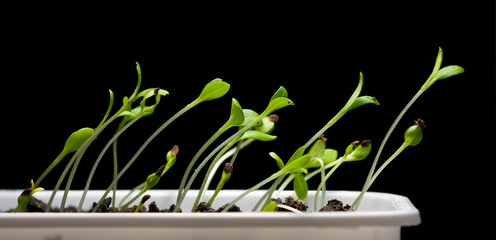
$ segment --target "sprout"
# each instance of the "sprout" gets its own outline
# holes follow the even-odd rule
[[[31,183],[31,187],[30,188],[26,188],[20,195],[17,200],[18,204],[18,206],[12,211],[14,212],[18,212],[25,211],[25,209],[30,199],[36,192],[44,190],[43,188],[39,187],[35,188],[35,186],[33,180],[31,180],[30,183]]]
[[[415,125],[412,126],[407,129],[404,134],[405,144],[407,144],[410,146],[415,146],[419,144],[423,137],[423,129],[425,129],[425,124],[424,120],[420,119],[415,120]]]
[[[134,212],[140,212],[145,202],[151,198],[152,197],[148,194],[147,194],[143,196],[142,199],[137,206]]]
[[[453,65],[448,66],[441,69],[441,66],[443,58],[443,52],[440,47],[436,59],[435,64],[432,72],[428,78],[422,86],[407,104],[399,114],[394,121],[383,139],[375,157],[372,165],[361,193],[354,202],[352,206],[351,205],[351,210],[356,210],[360,203],[363,196],[373,181],[372,181],[378,160],[381,154],[384,147],[390,136],[404,115],[417,99],[432,85],[439,80],[445,79],[454,76],[458,75],[464,72],[463,68],[459,66]],[[407,134],[408,139],[404,139],[408,141],[407,145],[414,143],[410,146],[415,146],[421,139],[418,134],[418,130],[412,129],[416,131],[412,134],[416,137],[412,138],[410,133]],[[383,165],[384,165],[387,161]]]
[[[35,182],[33,188],[37,187],[41,182],[56,165],[67,155],[71,153],[75,152],[82,146],[85,141],[89,139],[92,134],[94,133],[94,129],[85,127],[87,128],[82,128],[74,132],[70,135],[66,141],[63,149],[61,153],[57,157],[42,174]]]

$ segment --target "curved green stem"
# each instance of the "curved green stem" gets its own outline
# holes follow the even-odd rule
[[[198,194],[196,198],[191,211],[193,212],[197,209],[196,208],[198,205],[202,195],[205,189],[207,178],[208,180],[208,177],[212,172],[215,164],[224,154],[228,150],[239,140],[235,139],[226,145],[224,147],[217,155],[215,159],[212,161],[208,169],[201,186],[199,190]],[[198,173],[200,171],[195,171],[195,173]]]
[[[385,161],[377,171],[366,181],[360,194],[354,202],[350,208],[350,210],[356,210],[361,202],[365,193],[366,193],[372,184],[376,179],[380,173],[384,170],[386,166],[390,164],[402,151],[408,147],[408,144],[404,143],[390,156],[390,158],[389,159]]]
[[[36,181],[34,184],[34,188],[38,187],[41,182],[53,169],[53,168],[69,153],[63,150],[56,158],[48,167]]]
[[[190,162],[184,174],[179,187],[178,191],[178,195],[176,200],[176,204],[181,199],[184,193],[185,195],[184,188],[187,178],[189,175],[194,165],[198,159],[209,146],[219,137],[228,129],[227,123],[226,123],[214,133],[200,149],[195,155],[193,158]]]
[[[103,202],[110,191],[122,176],[129,168],[151,142],[155,138],[171,123],[199,103],[201,103],[196,100],[179,111],[163,124],[146,140],[134,155],[129,161],[123,168],[112,182],[103,195],[100,199],[96,206],[93,210],[95,212]]]
[[[276,179],[272,185],[260,199],[257,203],[252,210],[252,211],[256,211],[262,202],[264,202],[263,206],[266,206],[270,201],[273,194],[273,193],[277,187],[282,181],[283,180],[285,175],[281,175]],[[265,199],[265,203],[264,201]]]
[[[419,90],[404,108],[396,118],[392,125],[390,127],[383,140],[382,141],[380,146],[375,157],[367,178],[367,180],[371,179],[374,173],[378,160],[387,141],[399,122],[407,111],[418,98],[424,92],[423,90]]]
[[[361,72],[358,86],[357,87],[345,105],[328,123],[311,138],[308,141],[305,145],[304,145],[306,149],[317,139],[328,129],[332,126],[343,116],[347,113],[350,107],[358,97],[361,91],[363,84],[363,76]]]
[[[119,212],[125,211],[129,206],[130,205],[140,197],[147,191],[150,190],[146,187],[145,187],[143,188],[142,188],[140,192],[134,197],[125,204],[123,206],[119,207]]]
[[[92,179],[97,168],[101,160],[108,149],[117,140],[119,136],[123,133],[131,126],[141,118],[141,115],[138,115],[134,118],[127,124],[123,127],[110,139],[102,150],[94,163],[87,180],[82,196],[80,200],[78,208],[78,212],[81,211],[86,195],[92,181]],[[112,197],[114,197],[113,202],[115,202],[115,195]],[[114,178],[115,180],[115,175]]]
[[[320,183],[316,191],[315,197],[314,200],[314,209],[316,213],[317,211],[317,201],[320,189],[322,189],[325,185],[327,181],[330,177],[344,161],[344,159],[347,157],[342,157],[340,160],[334,161],[337,162],[333,168],[327,173]],[[321,204],[324,204],[325,200],[324,201],[323,199]],[[323,196],[325,196],[325,192],[323,192]]]
[[[146,186],[146,181],[143,182],[135,187],[129,191],[129,193],[124,196],[121,200],[118,205],[118,208],[121,208],[125,200],[126,201],[132,193],[136,191],[141,189]]]
[[[222,212],[226,212],[240,200],[250,193],[256,190],[257,190],[266,184],[276,179],[282,175],[286,174],[285,172],[280,170],[280,171],[277,172],[273,174],[264,180],[252,187],[243,193],[235,199],[229,204],[224,208]]]
[[[205,189],[209,189],[210,184],[215,174],[215,172],[221,165],[226,159],[234,155],[235,152],[239,151],[244,148],[246,147],[255,141],[254,139],[249,139],[245,141],[243,141],[243,142],[239,148],[239,150],[237,148],[235,149],[231,149],[220,158],[215,165],[214,164],[213,170],[210,175],[209,174],[207,180],[206,184]],[[232,165],[232,161],[231,159],[231,163]]]

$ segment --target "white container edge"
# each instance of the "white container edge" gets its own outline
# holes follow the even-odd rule
[[[334,212],[330,213],[310,212],[301,214],[287,213],[249,213],[254,204],[265,191],[254,191],[237,204],[245,213],[190,213],[185,211],[190,209],[197,191],[193,190],[188,194],[182,207],[185,213],[94,213],[0,213],[0,240],[6,235],[20,239],[34,239],[38,236],[46,236],[64,237],[60,239],[78,239],[79,233],[85,233],[81,239],[111,239],[115,237],[119,239],[132,239],[141,233],[148,237],[166,235],[175,239],[233,239],[237,237],[244,239],[266,239],[271,236],[284,237],[288,239],[300,239],[304,237],[314,239],[327,239],[332,236],[336,239],[374,239],[379,235],[383,239],[399,239],[401,227],[420,225],[420,214],[407,197],[394,194],[371,192],[366,194],[358,211],[354,212]],[[147,193],[153,197],[148,202],[155,201],[160,208],[167,208],[176,201],[177,190],[151,190]],[[0,210],[5,211],[15,207],[20,190],[0,190]],[[351,204],[359,193],[352,191],[327,191],[326,199],[336,198],[346,204]],[[231,201],[243,192],[243,190],[222,190],[212,207],[216,208]],[[90,191],[84,205],[87,209],[102,196],[103,190]],[[78,205],[82,191],[70,191],[67,205]],[[35,197],[46,201],[49,197],[50,191],[37,192]],[[312,211],[314,192],[310,191],[306,201]],[[129,190],[119,190],[117,198],[124,196]],[[279,196],[283,197],[295,194],[291,191],[285,191]],[[53,204],[60,202],[61,193],[58,193]]]

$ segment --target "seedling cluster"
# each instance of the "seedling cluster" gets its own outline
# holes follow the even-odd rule
[[[114,105],[114,93],[109,91],[109,101],[106,113],[97,128],[84,127],[71,134],[67,140],[61,152],[36,181],[31,180],[31,187],[24,190],[18,198],[18,205],[14,212],[25,211],[30,198],[38,191],[45,190],[40,187],[44,178],[59,164],[65,164],[65,167],[52,191],[51,196],[47,204],[46,211],[50,211],[55,195],[65,181],[64,194],[59,208],[61,212],[65,209],[67,196],[83,156],[94,140],[114,121],[121,119],[115,131],[94,161],[78,206],[77,211],[83,211],[82,207],[94,175],[106,152],[112,147],[113,173],[113,180],[92,210],[96,212],[112,191],[112,206],[118,211],[126,211],[131,204],[141,198],[140,202],[134,211],[139,212],[144,204],[150,197],[146,192],[158,184],[160,180],[174,165],[178,157],[179,147],[174,145],[167,153],[164,164],[156,171],[143,178],[143,182],[134,188],[122,199],[116,199],[115,194],[118,182],[152,141],[173,122],[187,112],[203,102],[222,98],[230,90],[230,84],[220,79],[215,79],[204,86],[199,96],[167,120],[154,131],[130,159],[121,167],[118,155],[118,140],[121,135],[141,118],[153,115],[162,98],[168,95],[168,91],[158,88],[151,88],[140,91],[141,79],[141,69],[137,63],[138,83],[131,95],[123,98],[121,107],[111,116]],[[302,146],[294,151],[290,158],[285,161],[275,152],[270,152],[269,156],[274,159],[279,170],[244,192],[225,206],[222,211],[226,212],[240,200],[251,192],[264,187],[268,187],[265,193],[255,205],[252,211],[272,212],[279,208],[296,212],[300,210],[276,202],[280,194],[291,182],[297,199],[304,201],[309,191],[308,180],[316,175],[320,177],[319,185],[315,186],[314,211],[324,207],[326,186],[332,174],[344,163],[358,162],[367,158],[372,148],[372,141],[367,139],[353,142],[344,149],[341,154],[336,150],[328,147],[324,133],[349,111],[367,105],[380,105],[375,97],[360,95],[364,79],[360,72],[358,85],[342,109],[334,116]],[[206,167],[207,168],[191,211],[196,211],[200,201],[208,199],[204,196],[215,174],[222,174],[213,194],[206,203],[210,207],[216,197],[235,172],[235,161],[240,151],[256,141],[271,141],[277,138],[271,134],[279,118],[273,112],[295,104],[288,97],[288,92],[284,87],[280,87],[269,100],[265,109],[259,113],[250,109],[243,108],[236,99],[232,97],[230,114],[225,122],[203,145],[189,162],[180,183],[175,206],[171,211],[178,212],[192,185]],[[361,192],[348,210],[353,211],[357,210],[364,195],[383,170],[407,147],[415,146],[421,142],[425,125],[424,119],[416,119],[414,125],[405,130],[404,141],[394,153],[378,167],[380,157],[384,146],[406,112],[419,97],[424,92],[437,81],[463,73],[463,68],[453,65],[441,68],[443,52],[439,49],[434,68],[427,80],[396,118],[380,144]],[[229,128],[238,130],[216,146],[212,146]],[[69,154],[73,154],[69,160],[63,161]]]

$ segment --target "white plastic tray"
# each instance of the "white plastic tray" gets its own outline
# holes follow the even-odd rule
[[[358,211],[354,212],[315,213],[309,212],[303,214],[287,213],[248,213],[264,191],[257,191],[250,194],[237,204],[245,213],[186,213],[190,209],[197,191],[190,191],[181,207],[185,213],[25,213],[8,213],[2,212],[15,207],[20,190],[0,190],[0,239],[46,239],[50,240],[83,239],[237,239],[378,239],[400,239],[401,226],[412,226],[420,224],[419,212],[406,197],[393,194],[370,192],[366,194]],[[151,199],[147,203],[155,201],[159,208],[168,208],[175,200],[177,190],[150,190]],[[351,204],[359,192],[343,191],[327,191],[327,199],[336,198],[346,204]],[[216,208],[229,202],[243,192],[239,190],[222,190],[212,207]],[[85,204],[87,209],[102,196],[103,191],[90,191]],[[69,205],[77,205],[82,191],[71,191],[68,200]],[[47,201],[51,191],[36,192],[35,197]],[[309,210],[313,210],[313,192],[309,192],[307,200]],[[291,190],[280,194],[282,198],[292,194]],[[124,196],[128,191],[120,190],[117,198]],[[54,203],[58,204],[61,194],[58,194]]]

